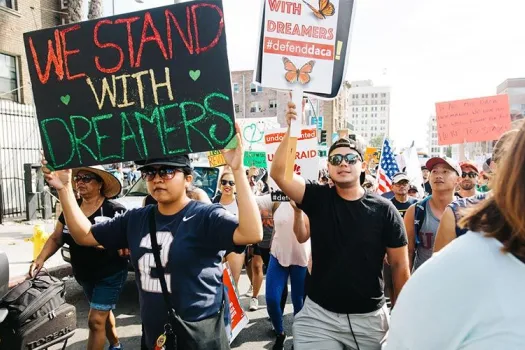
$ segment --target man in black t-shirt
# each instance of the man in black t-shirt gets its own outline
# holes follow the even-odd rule
[[[432,189],[429,180],[430,173],[428,169],[424,164],[421,168],[422,176],[424,181],[423,186],[425,192],[423,196],[424,197],[429,196],[427,195],[432,195]]]
[[[410,275],[409,270],[406,233],[401,216],[391,202],[375,194],[366,194],[359,181],[364,179],[366,164],[363,160],[363,148],[358,142],[348,139],[340,139],[329,148],[328,171],[335,186],[329,187],[307,182],[295,173],[290,181],[285,179],[286,161],[289,136],[288,131],[275,154],[270,174],[279,187],[306,213],[309,219],[312,250],[312,275],[307,297],[303,309],[295,317],[293,328],[294,332],[294,349],[335,349],[344,347],[363,350],[380,349],[380,343],[389,329],[389,316],[384,297],[382,273],[383,261],[386,252],[391,263],[395,292],[399,292]],[[296,119],[295,106],[290,102],[286,120]]]
[[[393,184],[392,189],[394,196],[391,200],[394,205],[399,212],[402,217],[404,217],[406,210],[413,204],[417,202],[417,199],[413,198],[408,195],[409,185],[409,178],[405,172],[401,172],[394,175],[393,180]]]
[[[394,175],[392,189],[394,196],[391,200],[392,203],[396,208],[402,217],[404,217],[406,211],[411,205],[417,202],[417,199],[413,198],[408,195],[409,185],[409,178],[406,173],[400,172]],[[397,294],[395,293],[392,276],[392,271],[388,259],[385,259],[383,270],[385,289],[385,293],[394,305],[397,299]]]

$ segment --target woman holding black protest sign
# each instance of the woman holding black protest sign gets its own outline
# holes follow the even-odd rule
[[[188,155],[173,156],[169,158],[148,160],[141,169],[143,178],[147,181],[148,190],[159,204],[131,210],[116,218],[93,226],[81,213],[70,186],[71,174],[68,170],[51,172],[46,166],[48,161],[42,160],[45,177],[48,183],[57,189],[72,236],[80,245],[91,246],[103,245],[107,249],[130,248],[131,260],[137,274],[136,279],[140,295],[141,313],[148,349],[165,345],[168,350],[175,347],[169,342],[177,341],[179,348],[190,349],[206,349],[229,348],[223,317],[225,298],[224,294],[222,261],[225,251],[241,246],[259,242],[262,238],[262,224],[258,208],[243,170],[243,149],[237,125],[236,149],[222,151],[225,159],[232,170],[236,184],[239,207],[239,216],[230,215],[222,206],[215,204],[210,205],[188,199],[185,188],[191,184],[191,165]]]

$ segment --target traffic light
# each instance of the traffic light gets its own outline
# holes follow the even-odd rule
[[[326,144],[326,134],[327,134],[326,130],[321,130],[320,141],[321,144]]]

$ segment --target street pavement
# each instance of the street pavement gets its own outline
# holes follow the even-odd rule
[[[117,321],[117,332],[125,349],[140,350],[141,326],[139,311],[138,294],[133,273],[130,273],[120,298],[115,314]],[[275,338],[272,331],[265,304],[265,295],[261,293],[259,299],[260,303],[259,310],[254,312],[247,311],[250,322],[241,332],[231,345],[232,349],[246,350],[259,349],[271,349]],[[66,296],[67,302],[76,306],[77,314],[77,329],[74,336],[69,340],[67,349],[76,350],[85,350],[87,345],[88,329],[87,322],[89,307],[85,297],[81,289],[74,279],[70,278],[66,283]],[[293,309],[289,298],[285,311],[284,321],[285,333],[292,334]],[[239,284],[240,293],[247,292],[249,285],[249,280],[243,272]],[[241,297],[241,304],[246,311],[249,306],[249,297]],[[289,336],[285,344],[285,349],[291,349],[293,337]],[[60,350],[61,346],[49,347],[49,350]],[[263,292],[265,287],[263,283]]]
[[[27,240],[33,236],[34,227],[37,223],[42,226],[46,232],[51,233],[54,228],[54,220],[46,220],[44,221],[37,221],[17,223],[18,222],[10,222],[0,225],[0,250],[6,253],[9,261],[10,277],[10,285],[12,286],[22,281],[26,276],[29,270],[30,265],[33,258],[33,243]],[[70,265],[65,263],[59,251],[45,263],[45,268],[51,271],[55,271],[60,275],[67,275],[71,270]]]

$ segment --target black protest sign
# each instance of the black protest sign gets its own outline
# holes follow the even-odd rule
[[[56,169],[152,158],[161,158],[171,155],[223,149],[233,137],[235,132],[231,82],[227,54],[222,1],[205,1],[195,1],[26,33],[24,39],[44,152],[50,166]]]

